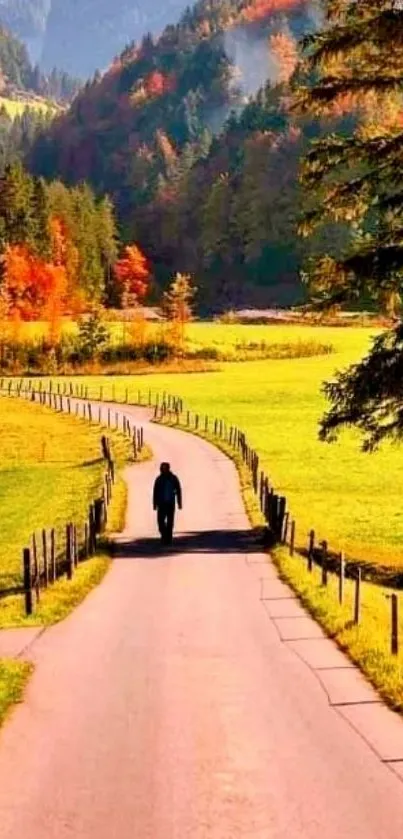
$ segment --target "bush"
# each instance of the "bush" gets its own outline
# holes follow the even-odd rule
[[[102,354],[102,352],[109,342],[109,332],[104,322],[102,311],[97,308],[88,316],[81,318],[79,322],[79,331],[76,344],[79,357],[85,360],[91,360]]]

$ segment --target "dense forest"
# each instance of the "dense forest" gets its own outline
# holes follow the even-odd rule
[[[6,296],[13,312],[27,319],[39,317],[50,304],[68,312],[80,311],[84,307],[97,302],[106,302],[113,293],[112,268],[117,259],[117,238],[113,207],[107,198],[97,199],[86,184],[69,189],[57,180],[47,185],[42,179],[34,178],[25,171],[19,162],[6,167],[0,182],[0,259],[2,280],[1,293],[3,303]]]
[[[357,104],[351,96],[336,98],[326,113],[297,107],[298,91],[315,85],[315,69],[307,65],[302,39],[316,31],[321,4],[302,0],[201,0],[174,25],[168,26],[157,40],[146,34],[140,44],[130,44],[103,75],[98,75],[79,92],[69,109],[39,131],[24,158],[32,173],[49,181],[59,178],[72,187],[86,181],[98,197],[109,195],[115,207],[122,244],[136,241],[151,263],[156,282],[153,287],[162,292],[175,272],[194,275],[198,290],[198,304],[201,310],[223,309],[239,305],[292,304],[306,299],[311,258],[323,273],[347,249],[357,234],[349,218],[327,216],[326,224],[313,226],[308,238],[299,236],[301,210],[305,209],[305,230],[321,204],[321,192],[311,196],[300,184],[301,161],[312,143],[335,131],[346,137],[359,124],[361,131],[371,131],[375,121],[393,119],[394,102],[389,114],[377,112],[373,103]]]
[[[0,102],[0,172],[3,172],[6,165],[18,159],[22,159],[28,152],[39,130],[46,130],[55,112],[60,111],[76,94],[80,88],[80,84],[65,73],[55,70],[48,76],[32,66],[25,46],[5,29],[0,26],[0,96],[12,104],[15,100],[23,106],[14,116],[12,109]]]
[[[174,26],[168,26],[158,40],[146,35],[139,45],[129,45],[105,74],[88,83],[74,101],[68,113],[55,120],[35,144],[28,161],[34,172],[47,178],[60,177],[71,185],[87,179],[98,194],[109,194],[115,203],[124,240],[138,240],[155,266],[156,278],[162,285],[175,270],[197,274],[201,302],[223,305],[231,301],[289,302],[300,296],[301,286],[297,275],[300,256],[296,233],[297,198],[296,170],[304,134],[288,112],[286,87],[298,60],[298,40],[313,29],[315,5],[304,0],[256,0],[252,3],[241,0],[201,0]]]

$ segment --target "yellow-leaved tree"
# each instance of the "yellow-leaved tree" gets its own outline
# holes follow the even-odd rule
[[[182,274],[178,272],[174,277],[170,285],[163,296],[162,305],[162,310],[164,315],[170,326],[170,334],[176,345],[182,351],[185,339],[185,328],[187,323],[193,319],[193,300],[197,289],[193,286],[192,277],[188,274]]]

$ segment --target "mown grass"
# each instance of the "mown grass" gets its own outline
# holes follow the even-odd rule
[[[4,659],[0,660],[0,726],[3,724],[11,707],[22,700],[25,687],[33,668],[31,664],[24,662]]]
[[[75,521],[78,525],[85,520],[89,504],[99,492],[102,485],[105,468],[101,453],[100,439],[103,429],[72,416],[57,414],[50,409],[15,399],[0,398],[0,421],[3,429],[0,438],[0,508],[2,516],[2,527],[0,531],[0,585],[3,590],[21,584],[22,548],[31,543],[32,533],[53,527],[56,531],[56,546],[63,543],[66,521]],[[25,618],[22,595],[11,596],[0,600],[0,628],[22,625],[49,623],[59,620],[72,609],[101,578],[105,572],[108,561],[106,556],[100,556],[80,566],[71,584],[62,579],[40,596],[41,600],[32,618]],[[130,442],[119,433],[109,430],[114,454],[118,469],[131,458]],[[125,508],[125,488],[118,482],[111,511],[113,525],[117,530],[116,517],[121,521]]]
[[[119,531],[123,526],[126,507],[127,493],[125,484],[120,477],[115,485],[112,503],[109,509],[109,515],[108,526],[105,539],[98,552],[94,557],[78,565],[72,580],[68,581],[66,577],[62,577],[54,584],[46,590],[41,590],[39,603],[35,603],[34,614],[28,617],[25,615],[24,601],[21,595],[6,598],[0,605],[0,629],[19,626],[49,626],[64,619],[82,602],[90,591],[101,582],[110,566],[110,557],[108,547],[108,534]]]
[[[305,547],[309,530],[314,527],[318,540],[327,539],[331,548],[345,551],[348,557],[370,565],[403,568],[403,467],[403,449],[387,444],[371,456],[360,451],[360,439],[355,432],[344,432],[338,443],[330,445],[318,441],[318,423],[326,404],[321,388],[323,381],[332,377],[335,370],[361,358],[368,349],[374,332],[366,329],[286,326],[232,327],[200,324],[199,337],[206,340],[234,340],[234,331],[254,340],[257,332],[266,334],[266,340],[297,341],[301,335],[335,345],[334,355],[302,359],[249,362],[242,364],[222,364],[220,370],[193,375],[164,373],[127,377],[89,377],[76,379],[96,395],[103,384],[105,394],[111,396],[113,386],[116,398],[124,399],[128,387],[129,398],[137,399],[138,388],[145,394],[166,391],[182,396],[187,406],[198,413],[225,418],[245,431],[261,458],[261,465],[270,477],[277,490],[288,498],[290,509],[297,522],[297,544]]]
[[[26,450],[24,456],[25,467],[32,471],[36,452],[51,453],[55,458],[59,446],[69,445],[70,469],[85,469],[80,485],[82,497],[75,499],[75,509],[83,514],[88,500],[92,500],[91,492],[98,489],[102,472],[96,462],[90,464],[93,472],[88,472],[87,458],[88,452],[99,455],[100,429],[63,415],[55,415],[49,410],[14,400],[0,399],[0,418],[6,431],[0,438],[0,473],[2,478],[8,469],[1,471],[1,464],[5,461],[8,465],[23,456],[17,452],[20,447]],[[96,556],[78,566],[71,582],[63,577],[46,590],[42,590],[33,615],[29,617],[25,616],[24,602],[21,595],[8,597],[0,601],[0,630],[20,626],[48,626],[64,619],[87,595],[104,577],[110,566],[109,539],[112,534],[120,531],[124,525],[127,502],[127,488],[122,478],[117,475],[112,502],[108,511],[108,523],[105,535]],[[25,687],[33,668],[31,663],[10,659],[0,659],[0,727],[6,718],[12,706],[22,700]],[[35,527],[41,527],[45,521],[40,517],[46,514],[46,521],[53,511],[65,519],[71,517],[72,506],[62,506],[71,503],[70,493],[66,494],[55,509],[53,498],[42,491],[40,504],[35,513]],[[109,433],[113,438],[115,456],[120,467],[130,459],[130,451],[126,440],[118,434]],[[4,528],[0,535],[2,567],[14,568],[14,559],[7,554]],[[21,493],[19,508],[12,509],[18,526],[18,510],[24,526],[25,494]],[[146,445],[138,458],[139,462],[152,456]],[[42,481],[42,470],[37,470],[36,475],[38,482]],[[54,482],[45,482],[49,490],[54,489]],[[29,436],[32,430],[35,435],[35,445]],[[59,461],[55,460],[50,466],[55,470]],[[64,488],[68,479],[67,474],[62,479]],[[70,477],[75,480],[75,473],[70,472]],[[62,469],[66,469],[66,464],[62,460]],[[4,458],[4,445],[8,451]],[[27,450],[27,433],[30,444]],[[33,479],[30,485],[33,489],[35,484]],[[77,482],[72,486],[77,492]],[[14,501],[19,503],[14,493]],[[4,518],[4,499],[2,510]]]

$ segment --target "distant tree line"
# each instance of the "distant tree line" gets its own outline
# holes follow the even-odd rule
[[[38,66],[33,67],[29,58],[28,52],[25,45],[0,25],[0,69],[3,89],[13,87],[23,91],[32,92],[45,98],[52,99],[60,103],[67,103],[71,101],[80,89],[82,83],[65,72],[55,69],[46,75]]]

